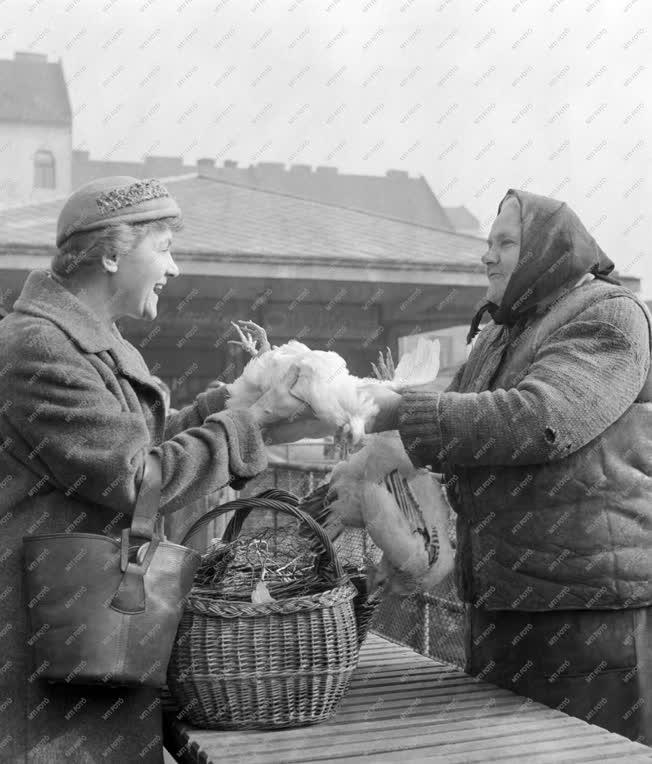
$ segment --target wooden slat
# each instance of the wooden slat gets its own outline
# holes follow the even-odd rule
[[[298,751],[308,759],[318,759],[323,756],[347,756],[357,751],[368,751],[383,752],[391,750],[399,751],[424,745],[430,738],[438,744],[447,741],[459,741],[461,731],[467,741],[485,741],[496,734],[516,735],[523,731],[541,730],[542,719],[527,717],[517,722],[508,718],[502,723],[497,720],[490,728],[484,718],[465,722],[450,722],[444,725],[437,725],[413,723],[402,727],[377,726],[370,729],[350,728],[338,730],[336,738],[329,737],[309,738],[279,736],[275,740],[232,738],[219,741],[226,747],[243,754],[259,756],[265,752],[270,744],[274,743],[274,750],[285,759],[287,752]]]
[[[302,729],[268,732],[253,731],[245,733],[224,732],[220,734],[220,742],[250,750],[273,743],[281,751],[286,744],[291,747],[297,740],[310,746],[317,745],[327,745],[334,740],[333,725],[320,725],[312,730],[308,742]],[[430,732],[438,732],[454,730],[487,731],[486,717],[467,716],[463,718],[433,720],[417,718],[399,721],[391,726],[391,733],[398,738]],[[336,737],[338,742],[344,740],[385,738],[389,729],[385,720],[373,722],[360,722],[342,727],[337,727]],[[500,714],[494,717],[496,724],[507,723],[515,728],[519,725],[532,725],[533,715],[525,713],[521,719],[515,720],[512,715],[504,714],[506,721],[501,719]],[[557,720],[556,712],[548,708],[546,715],[537,714],[534,718],[538,720],[553,718]]]
[[[538,723],[518,730],[507,731],[503,728],[485,728],[484,737],[460,740],[458,733],[421,734],[403,739],[397,739],[389,728],[384,739],[370,740],[334,741],[327,745],[313,748],[299,742],[293,748],[279,748],[274,746],[272,754],[269,747],[253,750],[245,750],[214,742],[210,748],[204,748],[213,761],[246,762],[250,761],[291,764],[309,764],[313,762],[340,762],[357,756],[375,762],[378,756],[393,752],[395,761],[410,761],[412,756],[435,755],[445,757],[446,762],[454,753],[468,756],[473,753],[480,753],[485,761],[523,760],[543,749],[556,750],[559,754],[580,748],[584,751],[594,738],[594,733],[590,728],[574,737],[572,743],[562,737],[555,719],[550,730],[542,729]],[[601,742],[600,751],[606,743]]]
[[[515,761],[527,760],[527,764],[552,761],[652,760],[651,749],[467,675],[455,667],[438,663],[371,634],[365,646],[351,686],[334,720],[320,725],[276,731],[201,731],[167,718],[166,745],[175,754],[184,746],[183,762],[265,764],[323,762],[397,762],[440,761],[444,762]]]
[[[526,754],[526,759],[522,753],[517,753],[514,758],[510,758],[510,748],[487,751],[444,753],[437,753],[430,749],[426,751],[411,750],[406,752],[397,759],[397,753],[378,754],[373,757],[373,764],[410,764],[483,764],[488,761],[498,764],[503,761],[510,762],[522,761],[526,764],[577,764],[581,762],[601,762],[601,764],[642,764],[651,760],[649,755],[632,753],[629,749],[618,753],[619,747],[601,744],[594,746],[582,741],[580,749],[566,749],[557,743],[551,750],[543,750],[544,746],[536,745],[535,752]],[[337,764],[370,764],[368,757],[356,756],[336,760]]]

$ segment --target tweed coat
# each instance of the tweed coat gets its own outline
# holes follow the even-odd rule
[[[234,478],[242,480],[258,474],[266,467],[266,455],[259,430],[248,411],[223,411],[224,393],[219,389],[200,394],[193,404],[166,418],[161,394],[139,352],[122,338],[114,324],[109,330],[90,309],[44,271],[31,272],[11,314],[0,322],[0,596],[0,762],[49,762],[162,761],[160,700],[156,689],[99,689],[48,684],[40,680],[31,660],[22,584],[22,539],[24,535],[71,531],[116,535],[130,524],[148,450],[158,451],[162,465],[162,511],[167,514],[221,488]]]

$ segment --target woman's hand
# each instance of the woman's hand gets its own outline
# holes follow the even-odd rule
[[[383,385],[369,384],[357,388],[363,393],[370,397],[376,405],[378,409],[378,413],[368,421],[365,426],[365,432],[372,433],[393,430],[397,430],[399,426],[398,417],[398,412],[402,397],[400,394]]]
[[[292,389],[300,376],[299,366],[293,365],[284,376],[280,384],[264,393],[249,410],[261,428],[265,428],[278,422],[314,418],[310,405],[293,393]]]
[[[299,367],[295,365],[290,368],[279,386],[264,393],[250,409],[262,430],[265,442],[269,445],[294,442],[306,438],[318,438],[333,434],[336,426],[318,420],[309,404],[293,392],[300,377]]]
[[[271,346],[267,338],[266,332],[264,328],[251,321],[245,320],[238,320],[239,323],[231,322],[240,336],[240,340],[229,340],[226,344],[235,344],[241,347],[253,357],[256,357],[270,350]],[[245,331],[243,332],[241,328],[238,324],[241,324]]]

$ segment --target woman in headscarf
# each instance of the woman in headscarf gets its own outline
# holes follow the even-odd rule
[[[610,275],[614,267],[573,212],[562,202],[511,189],[502,201],[483,258],[489,280],[488,298],[473,320],[468,340],[472,341],[486,312],[493,318],[479,334],[467,361],[444,393],[405,390],[401,395],[380,389],[374,392],[381,410],[370,430],[398,429],[413,463],[444,473],[452,506],[457,514],[457,581],[460,595],[467,604],[466,669],[474,675],[628,737],[652,745],[652,405],[650,363],[652,320],[644,304]]]
[[[283,417],[293,415],[300,403],[284,389],[274,391],[248,410],[224,410],[225,388],[202,392],[192,404],[166,418],[163,394],[138,351],[120,335],[114,321],[122,316],[155,319],[159,293],[179,272],[170,250],[173,233],[180,225],[180,210],[165,188],[157,181],[115,176],[94,181],[77,190],[64,205],[57,226],[57,248],[50,270],[30,273],[11,313],[0,322],[0,489],[0,649],[4,663],[0,670],[0,761],[46,763],[54,762],[163,761],[159,690],[51,685],[39,680],[39,668],[31,665],[30,647],[36,637],[29,632],[22,580],[22,538],[26,535],[71,532],[103,533],[114,536],[130,524],[148,452],[156,451],[162,466],[161,512],[169,514],[230,483],[237,487],[266,468],[267,460],[261,431]]]

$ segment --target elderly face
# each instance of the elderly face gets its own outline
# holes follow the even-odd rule
[[[157,317],[158,296],[169,279],[179,275],[179,270],[171,255],[172,232],[168,227],[148,233],[138,245],[125,256],[119,259],[113,281],[115,303],[120,307],[117,312],[121,315],[152,320]]]
[[[521,236],[520,206],[516,197],[510,196],[503,204],[500,211],[493,224],[488,239],[488,249],[482,258],[489,282],[486,298],[496,304],[500,304],[510,277],[517,265],[520,252]]]

